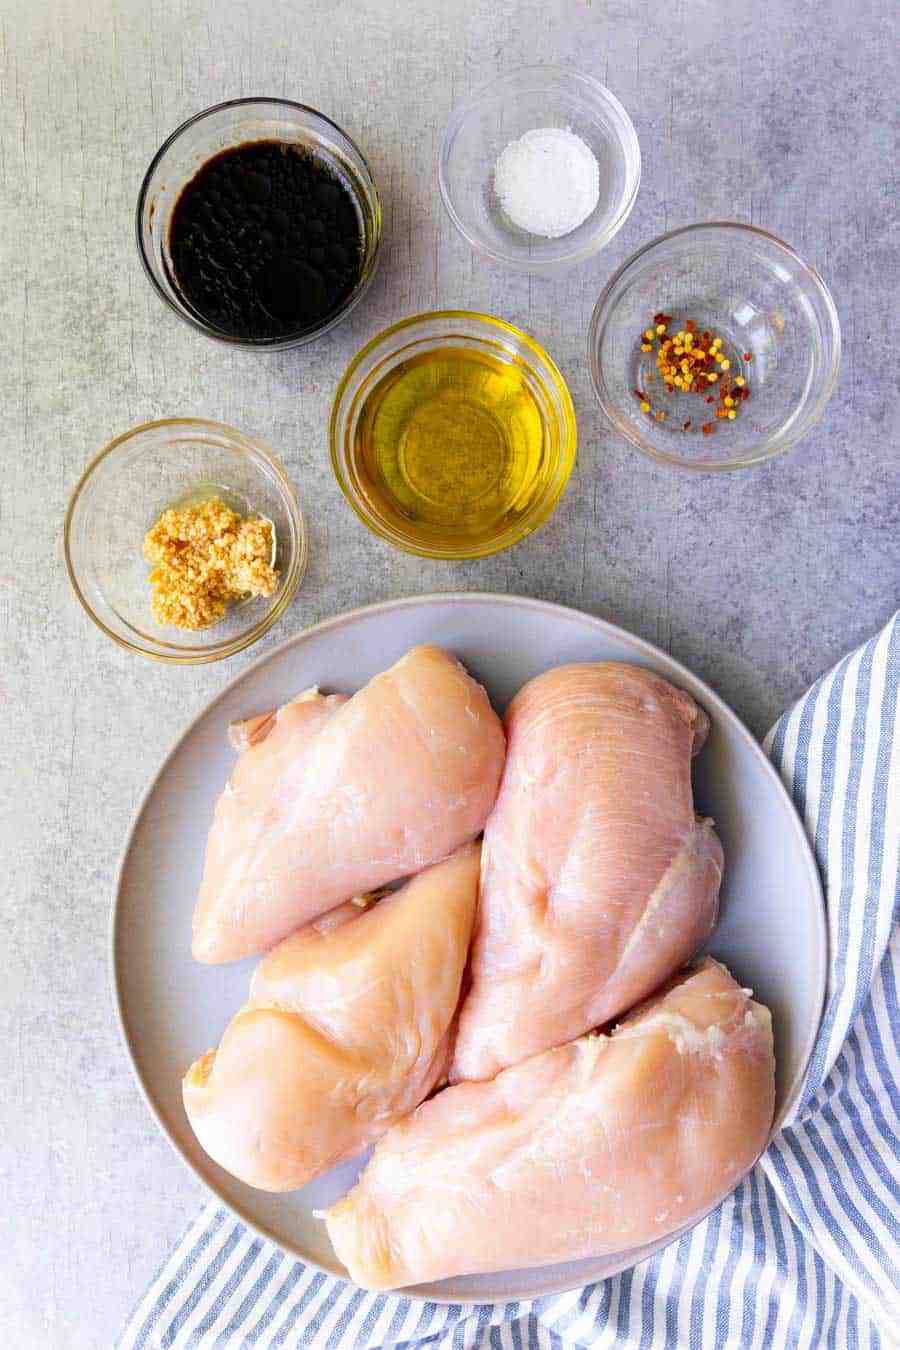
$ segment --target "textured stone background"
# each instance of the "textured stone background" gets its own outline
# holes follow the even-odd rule
[[[0,0],[0,206],[3,462],[0,478],[0,665],[3,880],[0,931],[6,974],[0,986],[0,1192],[7,1221],[0,1273],[0,1338],[18,1349],[109,1347],[128,1308],[202,1196],[158,1134],[133,1085],[114,1025],[107,981],[107,924],[115,859],[137,797],[180,728],[245,662],[321,617],[379,598],[450,588],[507,591],[556,599],[611,619],[666,647],[720,690],[758,734],[810,680],[887,618],[898,593],[896,382],[897,225],[891,126],[899,74],[887,0],[781,0],[728,7],[705,0],[593,0]],[[608,273],[639,244],[671,226],[727,216],[764,225],[793,243],[825,273],[840,311],[846,351],[838,390],[819,429],[779,463],[742,474],[699,478],[654,468],[612,436],[593,405],[584,352],[588,314]],[[350,131],[370,155],[387,207],[386,249],[374,290],[346,324],[313,348],[266,357],[229,352],[194,335],[166,313],[143,279],[132,244],[132,207],[144,168],[163,137],[185,117],[223,97],[286,94],[321,107]],[[486,309],[527,328],[556,356],[573,390],[580,426],[579,466],[554,521],[527,544],[491,560],[450,567],[404,557],[369,537],[343,504],[327,466],[325,417],[340,372],[363,341],[396,318],[441,304]],[[312,567],[294,608],[261,648],[223,665],[178,671],[123,654],[91,627],[68,592],[59,538],[67,497],[86,459],[107,439],[143,418],[202,414],[259,434],[280,452],[302,494],[312,532]],[[635,211],[610,248],[584,268],[550,281],[510,275],[478,261],[451,231],[436,194],[435,163],[441,130],[454,100],[498,71],[537,59],[579,63],[607,82],[632,113],[642,146],[645,178]]]

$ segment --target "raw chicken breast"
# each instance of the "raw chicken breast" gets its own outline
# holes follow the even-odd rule
[[[648,995],[695,953],[715,926],[723,854],[711,823],[694,817],[690,760],[706,739],[708,720],[690,697],[654,674],[622,663],[565,665],[531,680],[513,700],[505,716],[509,750],[497,803],[486,827],[482,857],[481,899],[471,964],[471,989],[462,1007],[451,1081],[489,1078],[502,1068],[606,1023]]]
[[[573,1260],[640,1247],[697,1219],[734,1188],[765,1146],[774,1111],[774,1062],[770,1014],[716,962],[707,958],[696,971],[683,973],[669,988],[630,1016],[610,1036],[590,1035],[503,1071],[491,1083],[468,1083],[446,1089],[383,1137],[356,1186],[325,1215],[331,1243],[355,1282],[370,1289],[395,1288],[452,1276]]]
[[[415,872],[442,859],[480,833],[495,798],[505,752],[503,729],[483,690],[449,654],[431,645],[414,649],[348,700],[311,691],[272,715],[243,723],[236,738],[243,751],[215,811],[193,926],[194,958],[213,964],[263,952],[296,929],[344,901]]]
[[[184,1107],[199,1141],[214,1160],[248,1184],[274,1192],[295,1188],[378,1139],[394,1122],[411,1112],[446,1075],[450,1029],[455,1016],[477,899],[479,846],[471,843],[445,861],[425,871],[365,912],[334,911],[344,920],[321,931],[315,924],[289,937],[263,960],[254,977],[249,1001],[230,1022],[219,1047],[192,1065],[183,1083]]]

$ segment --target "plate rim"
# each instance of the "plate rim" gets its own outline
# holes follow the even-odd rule
[[[209,698],[176,737],[155,768],[132,813],[116,863],[107,936],[108,976],[118,1031],[135,1084],[156,1125],[184,1166],[217,1202],[255,1234],[311,1268],[353,1284],[345,1271],[324,1265],[283,1240],[220,1192],[207,1175],[201,1172],[169,1130],[145,1082],[136,1057],[123,1004],[122,980],[117,957],[123,880],[137,830],[161,777],[194,729],[232,690],[256,671],[313,636],[354,623],[363,616],[381,615],[402,609],[445,604],[475,603],[535,610],[589,626],[632,645],[637,653],[668,662],[678,678],[700,687],[704,704],[731,723],[769,777],[787,808],[819,904],[815,905],[816,944],[812,962],[819,1011],[803,1042],[802,1067],[790,1084],[766,1141],[766,1149],[796,1108],[823,1016],[828,973],[829,941],[824,889],[815,856],[797,808],[769,757],[744,723],[715,690],[662,648],[610,621],[570,606],[533,597],[485,591],[453,591],[395,598],[355,607],[315,622],[258,657]],[[665,1248],[697,1225],[723,1201],[719,1201],[680,1229],[642,1248],[631,1249],[623,1263],[600,1278],[611,1278]],[[399,1296],[446,1305],[472,1302],[436,1292],[429,1284],[427,1293],[417,1292],[416,1286],[390,1291]],[[564,1279],[534,1297],[554,1296],[581,1286]],[[509,1293],[482,1294],[477,1303],[507,1302]],[[758,1157],[737,1184],[757,1165]]]

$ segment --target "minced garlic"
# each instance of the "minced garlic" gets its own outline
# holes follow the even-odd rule
[[[197,505],[165,511],[144,538],[144,557],[154,566],[150,576],[152,613],[159,623],[196,631],[222,619],[231,602],[251,596],[270,596],[276,588],[279,575],[271,563],[273,548],[273,528],[270,522],[258,517],[242,517],[216,496]]]

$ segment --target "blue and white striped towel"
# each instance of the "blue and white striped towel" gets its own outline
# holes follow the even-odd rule
[[[516,1304],[443,1306],[393,1295],[372,1295],[292,1260],[213,1203],[201,1211],[139,1302],[120,1341],[121,1350],[306,1347],[341,1350],[424,1345],[441,1350],[567,1350],[568,1346],[764,1350],[796,1347],[874,1350],[900,1343],[900,1018],[897,993],[900,941],[896,920],[900,815],[900,611],[877,637],[838,664],[774,728],[765,745],[805,820],[826,885],[831,963],[824,1018],[801,1105],[752,1173],[716,1211],[661,1254],[616,1277],[568,1294]]]

